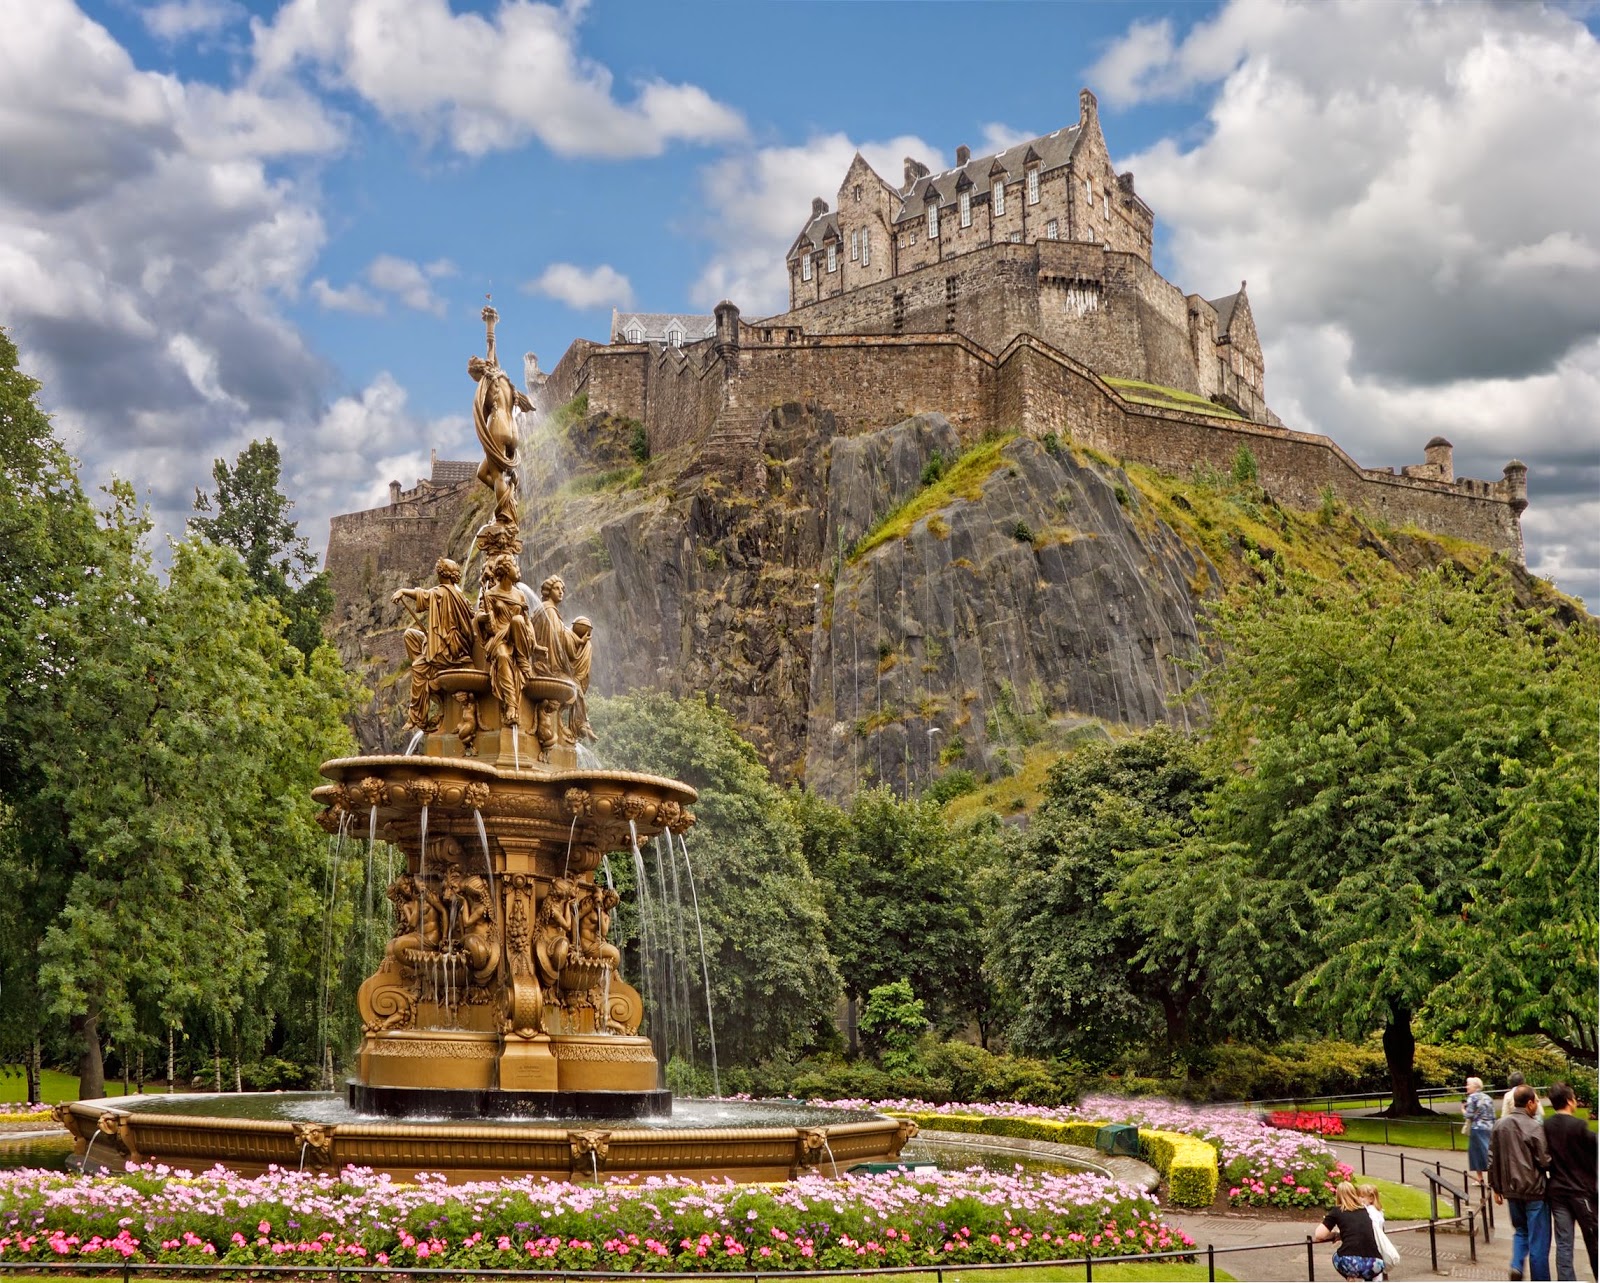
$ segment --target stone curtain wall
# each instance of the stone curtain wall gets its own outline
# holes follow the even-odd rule
[[[643,348],[593,348],[584,366],[589,373],[567,380],[560,364],[550,379],[589,389],[591,413],[607,411],[645,420],[656,452],[708,441],[715,431],[720,447],[747,441],[747,450],[759,452],[759,422],[777,406],[791,402],[813,402],[832,410],[843,436],[872,431],[922,411],[944,413],[968,442],[990,429],[1019,429],[1037,437],[1051,431],[1110,454],[1183,476],[1200,464],[1225,472],[1241,444],[1255,454],[1262,484],[1279,499],[1303,509],[1316,507],[1326,487],[1340,500],[1388,522],[1479,543],[1521,561],[1520,512],[1506,483],[1461,480],[1451,484],[1362,468],[1328,438],[1267,424],[1247,423],[1126,403],[1083,363],[1026,334],[1012,341],[998,359],[960,334],[804,336],[789,344],[790,327],[764,323],[739,327],[740,348],[720,357],[709,342],[646,357],[642,397],[634,390]],[[1156,295],[1147,302],[1146,321],[1159,303],[1164,313],[1170,304]],[[1132,333],[1160,334],[1165,327],[1149,322]],[[618,388],[614,403],[596,389]]]

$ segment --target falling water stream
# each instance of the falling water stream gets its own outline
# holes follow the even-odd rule
[[[720,1082],[715,1039],[711,993],[703,930],[696,889],[685,836],[680,833],[679,838],[686,873],[689,881],[699,942],[707,1009],[708,1033],[712,1066],[714,1094],[720,1096]]]
[[[408,756],[413,754],[426,733],[420,729],[414,732],[403,755]]]

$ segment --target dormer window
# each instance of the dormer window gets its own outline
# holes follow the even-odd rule
[[[992,190],[992,217],[999,217],[1005,215],[1005,185],[1003,179],[995,180]]]
[[[929,240],[937,239],[939,235],[939,209],[937,200],[932,200],[927,207],[927,235]]]
[[[964,191],[960,193],[959,202],[960,225],[964,228],[970,227],[972,223],[971,202],[970,191]]]
[[[813,277],[811,258],[809,254],[803,254],[801,260],[801,273],[803,281],[810,281]]]
[[[636,344],[643,341],[643,331],[641,327],[636,324],[630,324],[625,331],[625,339],[631,344]]]
[[[826,269],[829,273],[833,273],[837,271],[837,250],[835,242],[830,241],[826,248]]]
[[[1038,205],[1040,198],[1040,172],[1037,166],[1028,168],[1026,176],[1027,200],[1028,205]]]
[[[684,332],[674,326],[667,331],[667,341],[669,346],[677,348],[682,347],[684,336]]]

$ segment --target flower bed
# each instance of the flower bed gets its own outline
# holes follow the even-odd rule
[[[24,1102],[0,1102],[0,1122],[23,1122],[42,1121],[49,1116],[51,1106],[47,1104],[31,1104]]]
[[[217,1168],[198,1177],[157,1165],[131,1166],[121,1179],[24,1170],[0,1175],[0,1261],[138,1260],[172,1263],[427,1266],[492,1270],[520,1268],[631,1270],[803,1269],[1035,1260],[1161,1252],[1193,1247],[1193,1239],[1161,1222],[1156,1200],[1128,1186],[1090,1175],[1044,1176],[969,1172],[802,1179],[777,1187],[653,1180],[641,1185],[582,1186],[525,1180],[448,1186],[438,1176],[407,1186],[356,1168],[331,1177],[278,1171],[248,1180]]]
[[[1267,1119],[1268,1125],[1279,1129],[1303,1132],[1326,1136],[1339,1136],[1345,1132],[1344,1121],[1338,1114],[1318,1111],[1282,1110],[1269,1112]]]
[[[922,1126],[937,1127],[942,1120],[973,1118],[987,1121],[983,1129],[1002,1134],[1022,1134],[1015,1126],[1033,1121],[1075,1126],[1043,1138],[1092,1145],[1094,1131],[1106,1122],[1131,1123],[1140,1126],[1142,1152],[1159,1167],[1159,1155],[1145,1140],[1146,1132],[1180,1133],[1206,1141],[1216,1148],[1218,1175],[1232,1206],[1330,1207],[1335,1186],[1352,1172],[1319,1137],[1274,1130],[1245,1112],[1225,1107],[1187,1105],[1156,1099],[1134,1099],[1098,1095],[1085,1097],[1076,1106],[1048,1107],[1012,1103],[939,1105],[911,1100],[811,1102],[910,1115]],[[1183,1190],[1166,1170],[1172,1202],[1194,1207],[1212,1201],[1192,1175]]]

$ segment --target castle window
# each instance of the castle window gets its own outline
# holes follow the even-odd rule
[[[861,262],[864,267],[870,264],[870,233],[867,229],[862,229],[861,234]]]
[[[1003,180],[995,182],[992,191],[992,216],[999,217],[1005,215],[1005,186]]]
[[[677,348],[682,346],[684,335],[683,331],[675,327],[667,330],[667,341],[669,346]]]
[[[937,201],[932,201],[927,208],[927,235],[930,240],[938,239],[939,234],[939,210]]]
[[[1009,233],[1009,239],[1010,243],[1022,243],[1023,235],[1020,230],[1015,230]]]
[[[1057,220],[1049,220],[1046,224],[1045,233],[1046,239],[1055,240],[1059,238],[1059,225]]]
[[[1086,200],[1091,209],[1093,205],[1093,195],[1092,180],[1086,177],[1085,180],[1085,190]]]
[[[1092,243],[1096,241],[1095,231],[1091,225],[1090,227],[1086,228],[1086,239]]]
[[[910,232],[908,240],[909,247],[915,247],[917,240],[917,236],[915,232]]]
[[[862,185],[856,184],[853,189],[853,198],[854,202],[859,204],[862,199]]]
[[[1109,196],[1109,191],[1103,193],[1103,207],[1104,217],[1108,220],[1110,219]]]
[[[960,195],[959,201],[960,217],[960,225],[964,228],[970,227],[972,223],[971,198],[969,191],[963,191]]]
[[[804,254],[801,259],[802,279],[809,282],[812,278],[812,266],[810,254]]]
[[[861,234],[859,229],[852,231],[850,257],[851,261],[857,261],[860,256],[860,238]]]
[[[1040,174],[1037,165],[1027,169],[1027,204],[1032,205],[1038,204],[1040,199]]]
[[[642,342],[643,338],[643,329],[637,325],[629,325],[625,331],[625,338],[630,343],[636,344]]]
[[[837,272],[837,251],[836,244],[830,240],[827,246],[826,254],[827,258],[827,272],[832,273]]]

